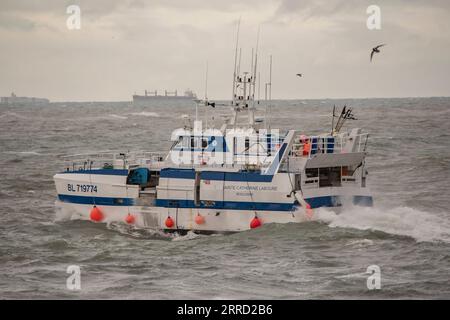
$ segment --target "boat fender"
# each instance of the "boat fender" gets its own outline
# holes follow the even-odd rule
[[[256,216],[251,220],[250,224],[250,228],[253,229],[261,226],[262,224],[261,220]]]
[[[133,214],[132,216],[129,212],[125,219],[125,222],[128,224],[133,224],[135,222],[135,218]]]
[[[172,228],[174,226],[174,222],[173,219],[169,216],[168,216],[165,221],[165,224],[167,228]]]
[[[90,219],[93,221],[97,222],[101,222],[103,219],[104,218],[102,213],[100,209],[94,205],[90,212]]]
[[[195,218],[195,223],[199,225],[203,224],[205,223],[205,219],[201,214],[200,216],[199,212]]]

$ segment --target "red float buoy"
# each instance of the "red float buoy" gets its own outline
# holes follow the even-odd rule
[[[253,229],[261,226],[262,224],[260,219],[256,216],[255,216],[250,223],[250,228]]]
[[[311,219],[313,215],[313,211],[310,204],[308,203],[306,203],[306,215],[308,219]]]
[[[125,219],[126,223],[131,224],[133,224],[135,221],[135,217],[129,213],[128,213],[127,217]]]
[[[195,220],[196,224],[200,225],[205,223],[205,219],[202,215],[198,214],[195,218]]]
[[[173,219],[169,216],[168,216],[165,221],[165,224],[167,228],[172,228],[174,226],[174,222]]]
[[[103,215],[99,208],[98,208],[94,205],[90,212],[90,218],[92,221],[99,222],[103,220]]]

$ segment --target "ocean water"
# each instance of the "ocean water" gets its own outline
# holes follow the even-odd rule
[[[199,299],[375,299],[392,298],[433,299],[450,298],[450,98],[409,98],[401,99],[306,100],[276,102],[270,113],[271,126],[285,129],[296,128],[311,134],[330,130],[332,106],[353,106],[357,121],[348,122],[348,127],[358,126],[369,132],[367,167],[369,172],[368,183],[374,194],[375,204],[373,208],[346,207],[339,216],[326,209],[315,210],[313,221],[297,224],[269,224],[255,230],[228,235],[168,235],[157,231],[137,229],[119,223],[110,225],[67,219],[56,211],[53,174],[64,167],[60,155],[109,150],[121,151],[140,150],[166,151],[170,144],[170,132],[183,124],[183,114],[195,115],[195,107],[187,102],[155,105],[150,107],[134,107],[128,102],[106,103],[57,103],[41,108],[1,107],[0,115],[0,298],[5,299],[182,299],[186,298]],[[66,288],[67,268],[70,264],[81,267],[81,290],[71,291]],[[366,269],[373,265],[379,266],[381,273],[381,289],[368,290]],[[220,120],[227,110],[217,107],[199,112],[211,122]]]

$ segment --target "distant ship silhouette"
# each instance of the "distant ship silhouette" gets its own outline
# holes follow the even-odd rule
[[[141,95],[133,94],[133,104],[137,105],[141,105],[146,103],[150,101],[161,100],[193,100],[197,99],[196,94],[191,90],[187,89],[182,96],[178,95],[177,90],[171,91],[164,90],[164,95],[158,95],[157,90],[151,91],[145,90],[145,95]]]
[[[15,93],[11,93],[11,96],[7,97],[0,97],[0,106],[45,106],[49,104],[50,102],[49,100],[44,98],[28,97],[17,97]]]

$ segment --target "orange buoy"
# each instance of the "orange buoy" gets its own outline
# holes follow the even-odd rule
[[[255,216],[250,223],[250,228],[253,229],[261,226],[262,224],[261,220],[256,216]]]
[[[172,228],[174,226],[174,222],[173,219],[169,216],[168,216],[165,221],[165,224],[167,228]]]
[[[94,205],[90,212],[90,218],[92,221],[99,222],[103,220],[103,215],[99,208],[98,208]]]
[[[133,224],[135,221],[135,217],[129,213],[128,214],[125,219],[126,223],[131,224]]]
[[[198,214],[195,218],[195,220],[196,224],[200,225],[205,223],[205,219],[202,215]]]

